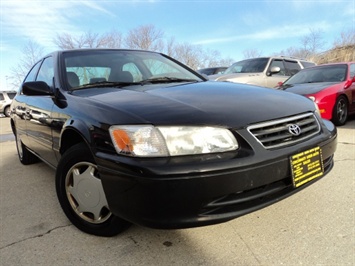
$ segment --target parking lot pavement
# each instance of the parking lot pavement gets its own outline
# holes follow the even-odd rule
[[[157,230],[134,226],[122,234],[112,238],[95,237],[81,232],[71,225],[61,210],[55,194],[54,179],[54,171],[43,163],[27,166],[21,165],[17,157],[15,142],[11,140],[0,142],[0,164],[1,168],[0,185],[0,266],[15,265],[355,265],[354,235],[355,221],[354,209],[355,203],[354,185],[355,171],[355,119],[353,118],[344,126],[339,128],[338,149],[335,156],[335,166],[332,172],[315,184],[281,202],[226,223],[205,227],[181,230]],[[0,118],[0,134],[9,134],[8,118]]]

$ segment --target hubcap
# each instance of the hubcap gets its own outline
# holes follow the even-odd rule
[[[67,197],[72,208],[78,216],[88,222],[96,224],[103,223],[111,216],[101,181],[98,177],[98,173],[97,168],[94,164],[86,162],[83,162],[76,164],[68,171],[65,182],[65,185]]]
[[[347,110],[346,108],[346,104],[344,100],[340,100],[337,105],[337,116],[339,121],[342,122],[343,122],[345,118],[346,119]]]

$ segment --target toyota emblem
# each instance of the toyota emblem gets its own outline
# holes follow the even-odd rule
[[[296,124],[292,124],[288,126],[288,130],[292,135],[297,136],[301,134],[301,128]]]

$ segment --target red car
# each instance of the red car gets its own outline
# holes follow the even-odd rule
[[[341,63],[324,64],[304,69],[300,71],[281,84],[278,88],[290,92],[306,96],[316,102],[319,108],[322,118],[330,120],[337,126],[343,125],[346,123],[348,116],[355,113],[355,62],[345,62]]]

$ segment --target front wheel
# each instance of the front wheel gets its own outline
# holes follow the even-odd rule
[[[70,221],[79,229],[87,233],[99,236],[115,236],[129,227],[130,223],[112,214],[108,206],[98,170],[90,151],[83,142],[72,147],[65,152],[58,165],[56,176],[56,186],[57,196],[64,212]]]
[[[347,99],[343,96],[339,96],[337,99],[333,109],[332,120],[333,123],[337,126],[341,126],[345,124],[347,120],[348,116],[348,104]]]
[[[10,106],[7,106],[6,108],[5,106],[4,113],[6,117],[10,117],[11,113]]]

